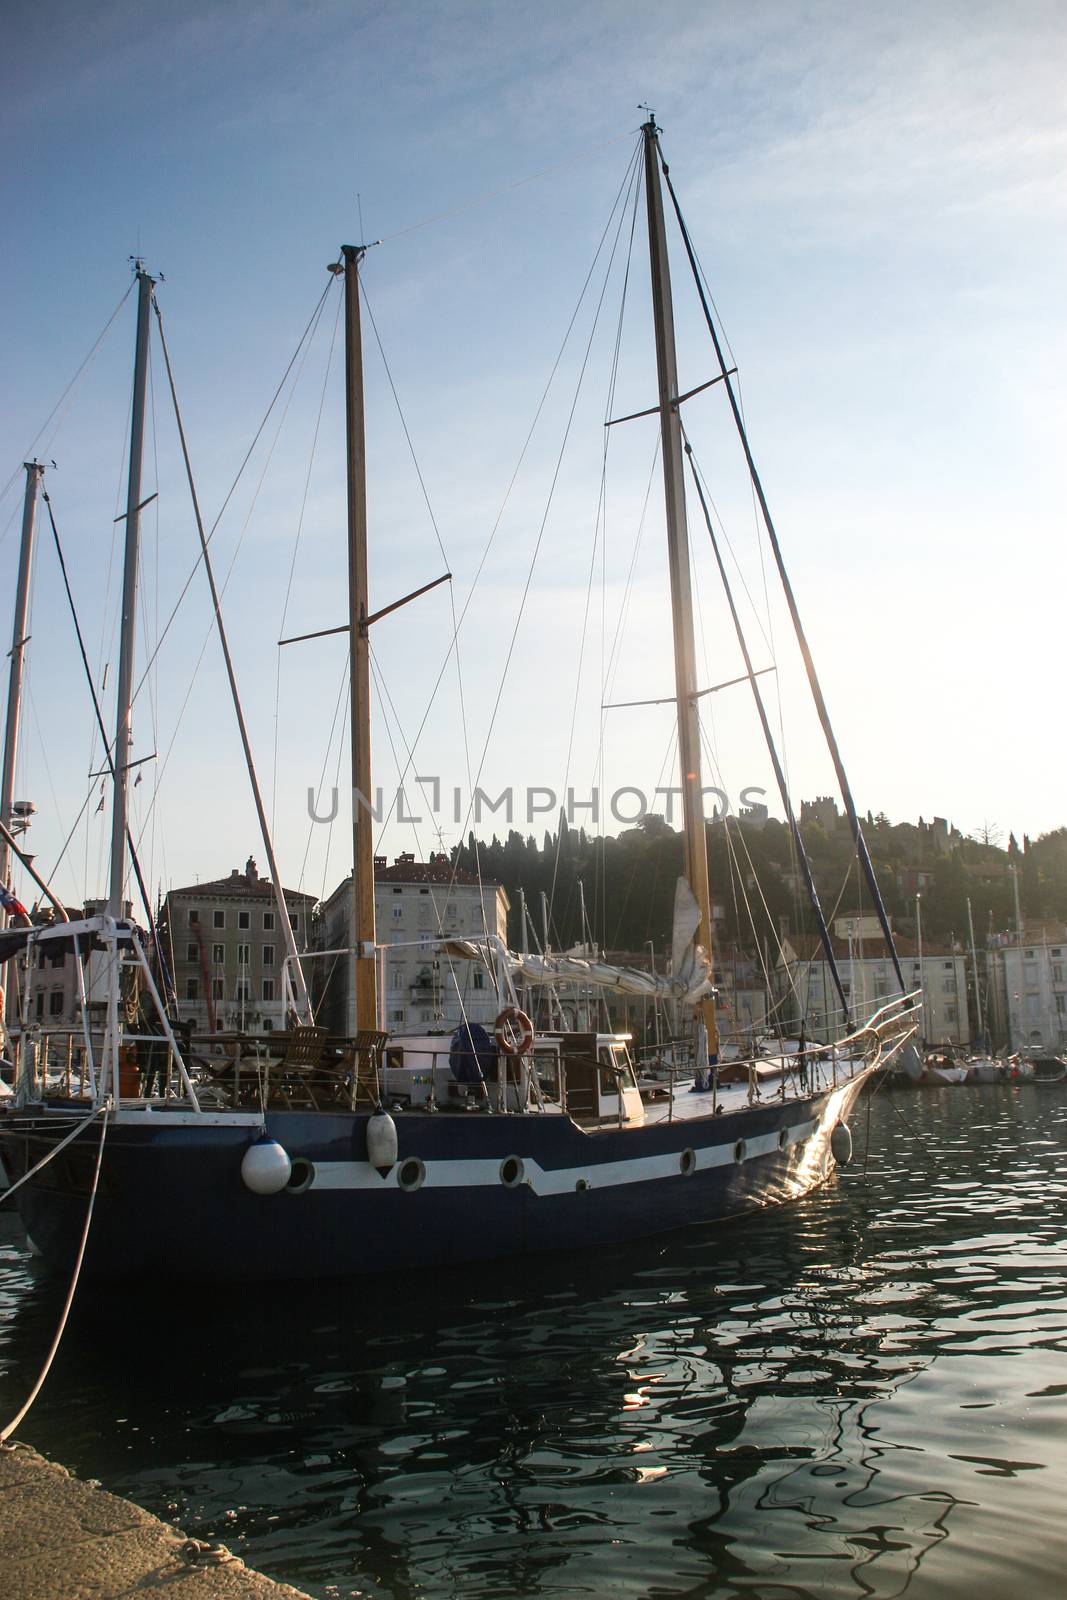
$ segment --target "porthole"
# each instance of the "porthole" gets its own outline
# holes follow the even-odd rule
[[[315,1169],[313,1163],[305,1158],[297,1158],[292,1161],[290,1177],[286,1185],[286,1191],[297,1195],[306,1192],[313,1184],[315,1177]]]
[[[738,1140],[734,1147],[734,1161],[739,1164],[744,1162],[746,1158],[747,1149],[745,1140]]]
[[[695,1151],[691,1148],[687,1148],[681,1154],[679,1161],[680,1170],[683,1175],[687,1176],[692,1174],[696,1168],[696,1156]]]
[[[584,1178],[579,1178],[576,1182],[575,1186],[576,1192],[581,1193],[587,1192],[589,1188],[588,1180]]]
[[[506,1187],[513,1188],[522,1184],[525,1174],[524,1164],[521,1158],[514,1156],[509,1156],[501,1162],[499,1173],[501,1183]]]
[[[788,1142],[788,1131],[784,1128],[779,1132],[777,1141],[778,1149],[783,1151],[787,1148]]]
[[[413,1157],[405,1160],[399,1167],[397,1178],[399,1187],[409,1193],[419,1189],[424,1182],[426,1173],[424,1163],[420,1158]]]

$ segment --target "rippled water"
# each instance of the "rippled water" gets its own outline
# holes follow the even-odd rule
[[[1022,1086],[877,1093],[869,1111],[862,1103],[854,1122],[859,1160],[841,1180],[807,1201],[720,1229],[695,1230],[611,1253],[320,1288],[114,1300],[82,1293],[55,1369],[20,1437],[198,1535],[222,1538],[253,1565],[322,1597],[742,1596],[762,1600],[867,1596],[1058,1599],[1067,1589],[1067,1090]],[[29,1262],[16,1223],[0,1224],[0,1408],[9,1417],[35,1374],[55,1323],[60,1293]]]

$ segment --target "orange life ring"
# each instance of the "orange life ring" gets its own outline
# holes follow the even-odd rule
[[[505,1056],[520,1057],[528,1053],[532,1047],[534,1039],[534,1029],[530,1018],[517,1006],[508,1006],[501,1011],[496,1020],[494,1027],[494,1036],[498,1048]]]

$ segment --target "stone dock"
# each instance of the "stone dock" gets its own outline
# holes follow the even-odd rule
[[[172,1600],[309,1600],[301,1592],[256,1573],[221,1546],[208,1546],[179,1532],[133,1504],[75,1477],[26,1446],[0,1450],[0,1595],[16,1600],[116,1600],[120,1597],[157,1594]]]

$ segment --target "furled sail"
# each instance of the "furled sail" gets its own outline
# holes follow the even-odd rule
[[[501,953],[511,980],[528,985],[577,984],[635,997],[677,1002],[692,1006],[714,993],[711,967],[705,949],[695,941],[701,914],[689,883],[681,877],[676,887],[671,970],[665,974],[656,974],[636,968],[612,964],[573,953],[550,954],[546,956],[511,952]],[[450,940],[444,950],[454,958],[477,958],[485,948],[472,941]]]

